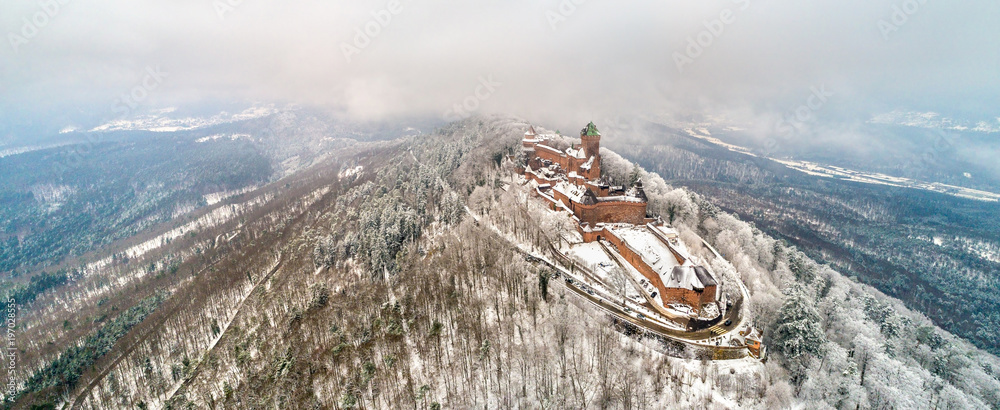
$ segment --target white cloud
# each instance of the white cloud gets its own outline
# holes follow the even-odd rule
[[[546,14],[573,0],[456,2],[439,0],[401,1],[401,8],[349,63],[341,52],[389,1],[299,1],[275,3],[246,0],[219,16],[211,1],[181,0],[168,2],[99,0],[85,4],[70,2],[15,53],[6,45],[0,46],[0,97],[9,104],[49,111],[55,103],[86,107],[110,115],[112,101],[141,82],[144,67],[160,65],[171,75],[147,101],[151,106],[181,104],[192,101],[252,99],[320,104],[358,116],[439,115],[474,89],[480,76],[491,74],[505,86],[482,105],[479,112],[503,112],[562,125],[624,113],[686,110],[746,112],[753,116],[785,111],[807,95],[810,86],[827,83],[841,98],[841,107],[831,106],[829,113],[863,111],[859,118],[900,108],[930,111],[963,100],[962,110],[975,111],[990,103],[971,97],[1000,95],[997,54],[983,50],[1000,50],[1000,33],[992,18],[1000,7],[995,1],[928,2],[886,41],[877,27],[880,19],[890,18],[897,0],[824,0],[811,2],[709,1],[583,1],[553,29]],[[670,55],[681,51],[726,9],[739,10],[735,20],[681,74]],[[6,2],[0,15],[0,34],[17,33],[38,8],[36,2]]]

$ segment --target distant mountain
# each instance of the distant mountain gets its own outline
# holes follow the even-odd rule
[[[683,237],[698,234],[724,255],[700,254],[718,270],[740,275],[750,290],[749,312],[762,329],[772,357],[766,365],[754,360],[719,361],[663,354],[672,348],[614,321],[564,287],[545,264],[523,257],[515,243],[541,252],[562,228],[533,210],[512,183],[509,155],[518,156],[526,122],[499,118],[471,118],[419,135],[333,146],[309,163],[230,196],[156,223],[137,234],[112,241],[45,270],[66,275],[27,271],[14,285],[19,295],[32,295],[19,308],[16,341],[45,340],[46,344],[18,351],[14,407],[54,405],[78,408],[261,408],[508,408],[548,406],[559,408],[831,408],[1000,408],[1000,360],[939,329],[903,304],[814,261],[799,250],[719,209],[704,195],[672,186],[607,149],[601,155],[611,179],[640,172],[652,212],[668,217]],[[249,124],[238,126],[221,125],[182,137],[197,150],[215,144],[256,146],[261,142],[244,138],[199,139],[218,134],[280,140]],[[298,114],[274,135],[292,135],[309,124]],[[56,201],[68,191],[49,189],[38,196]],[[118,206],[108,214],[124,219],[135,208]],[[222,169],[241,159],[218,158]]]
[[[897,110],[891,112],[875,115],[868,122],[875,124],[898,125],[902,126],[960,131],[969,131],[985,133],[996,133],[1000,132],[1000,117],[989,120],[981,120],[977,121],[961,120],[947,117],[935,112],[910,112]]]

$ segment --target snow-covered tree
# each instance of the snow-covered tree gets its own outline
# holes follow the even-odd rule
[[[772,348],[788,359],[793,360],[798,359],[805,355],[819,355],[822,351],[822,347],[826,339],[821,322],[821,318],[813,303],[801,289],[793,289],[790,293],[779,311],[772,340]]]

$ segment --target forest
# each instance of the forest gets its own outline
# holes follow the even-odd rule
[[[938,325],[994,353],[1000,353],[1000,343],[991,330],[1000,326],[1000,295],[995,291],[1000,285],[1000,240],[993,225],[1000,217],[1000,208],[996,204],[918,190],[858,183],[811,176],[784,167],[769,160],[732,152],[659,126],[641,131],[657,134],[656,145],[627,143],[614,149],[646,168],[656,172],[672,184],[689,188],[725,210],[736,214],[768,233],[795,245],[809,256],[905,302],[907,306],[928,316]]]
[[[116,240],[130,237],[151,227],[171,220],[180,212],[205,205],[204,194],[234,190],[269,181],[272,171],[270,160],[253,145],[242,141],[214,141],[201,144],[167,137],[146,137],[142,140],[108,141],[93,145],[88,153],[80,153],[65,147],[36,151],[0,159],[0,197],[5,205],[0,212],[0,274],[8,279],[17,277],[33,268],[57,264],[67,257],[74,257]]]
[[[39,341],[26,348],[17,374],[22,392],[10,407],[45,405],[90,408],[507,408],[516,407],[645,409],[683,407],[712,408],[1000,408],[1000,362],[887,295],[813,260],[803,249],[775,238],[692,190],[668,185],[665,180],[609,150],[601,151],[607,174],[615,178],[643,177],[652,212],[670,219],[687,243],[703,237],[725,256],[724,260],[700,250],[715,270],[740,277],[752,292],[748,313],[764,332],[770,360],[713,361],[667,350],[658,340],[617,327],[605,314],[574,296],[545,266],[525,259],[516,246],[542,251],[558,231],[571,228],[549,218],[516,190],[506,155],[514,155],[526,122],[502,118],[474,118],[445,126],[432,134],[344,147],[317,164],[234,199],[205,207],[175,223],[152,227],[150,235],[170,235],[171,241],[125,238],[104,247],[78,270],[88,273],[63,285],[39,290],[34,302],[21,306],[18,339]],[[146,242],[127,264],[113,257]]]

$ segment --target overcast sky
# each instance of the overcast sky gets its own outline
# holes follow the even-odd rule
[[[138,0],[46,1],[8,0],[0,4],[0,97],[5,116],[77,110],[114,117],[115,100],[145,84],[151,87],[140,103],[149,106],[181,105],[196,102],[241,100],[280,101],[322,105],[358,118],[383,118],[402,115],[446,115],[458,103],[485,113],[503,113],[558,125],[622,114],[719,113],[748,118],[780,115],[807,103],[814,87],[833,94],[820,110],[828,117],[855,119],[895,109],[942,111],[957,116],[992,118],[1000,116],[1000,4],[996,1],[957,1],[929,0],[703,1],[513,0],[479,1],[403,0],[390,11],[388,1]],[[145,78],[158,68],[161,79]],[[365,29],[377,35],[358,38]]]

